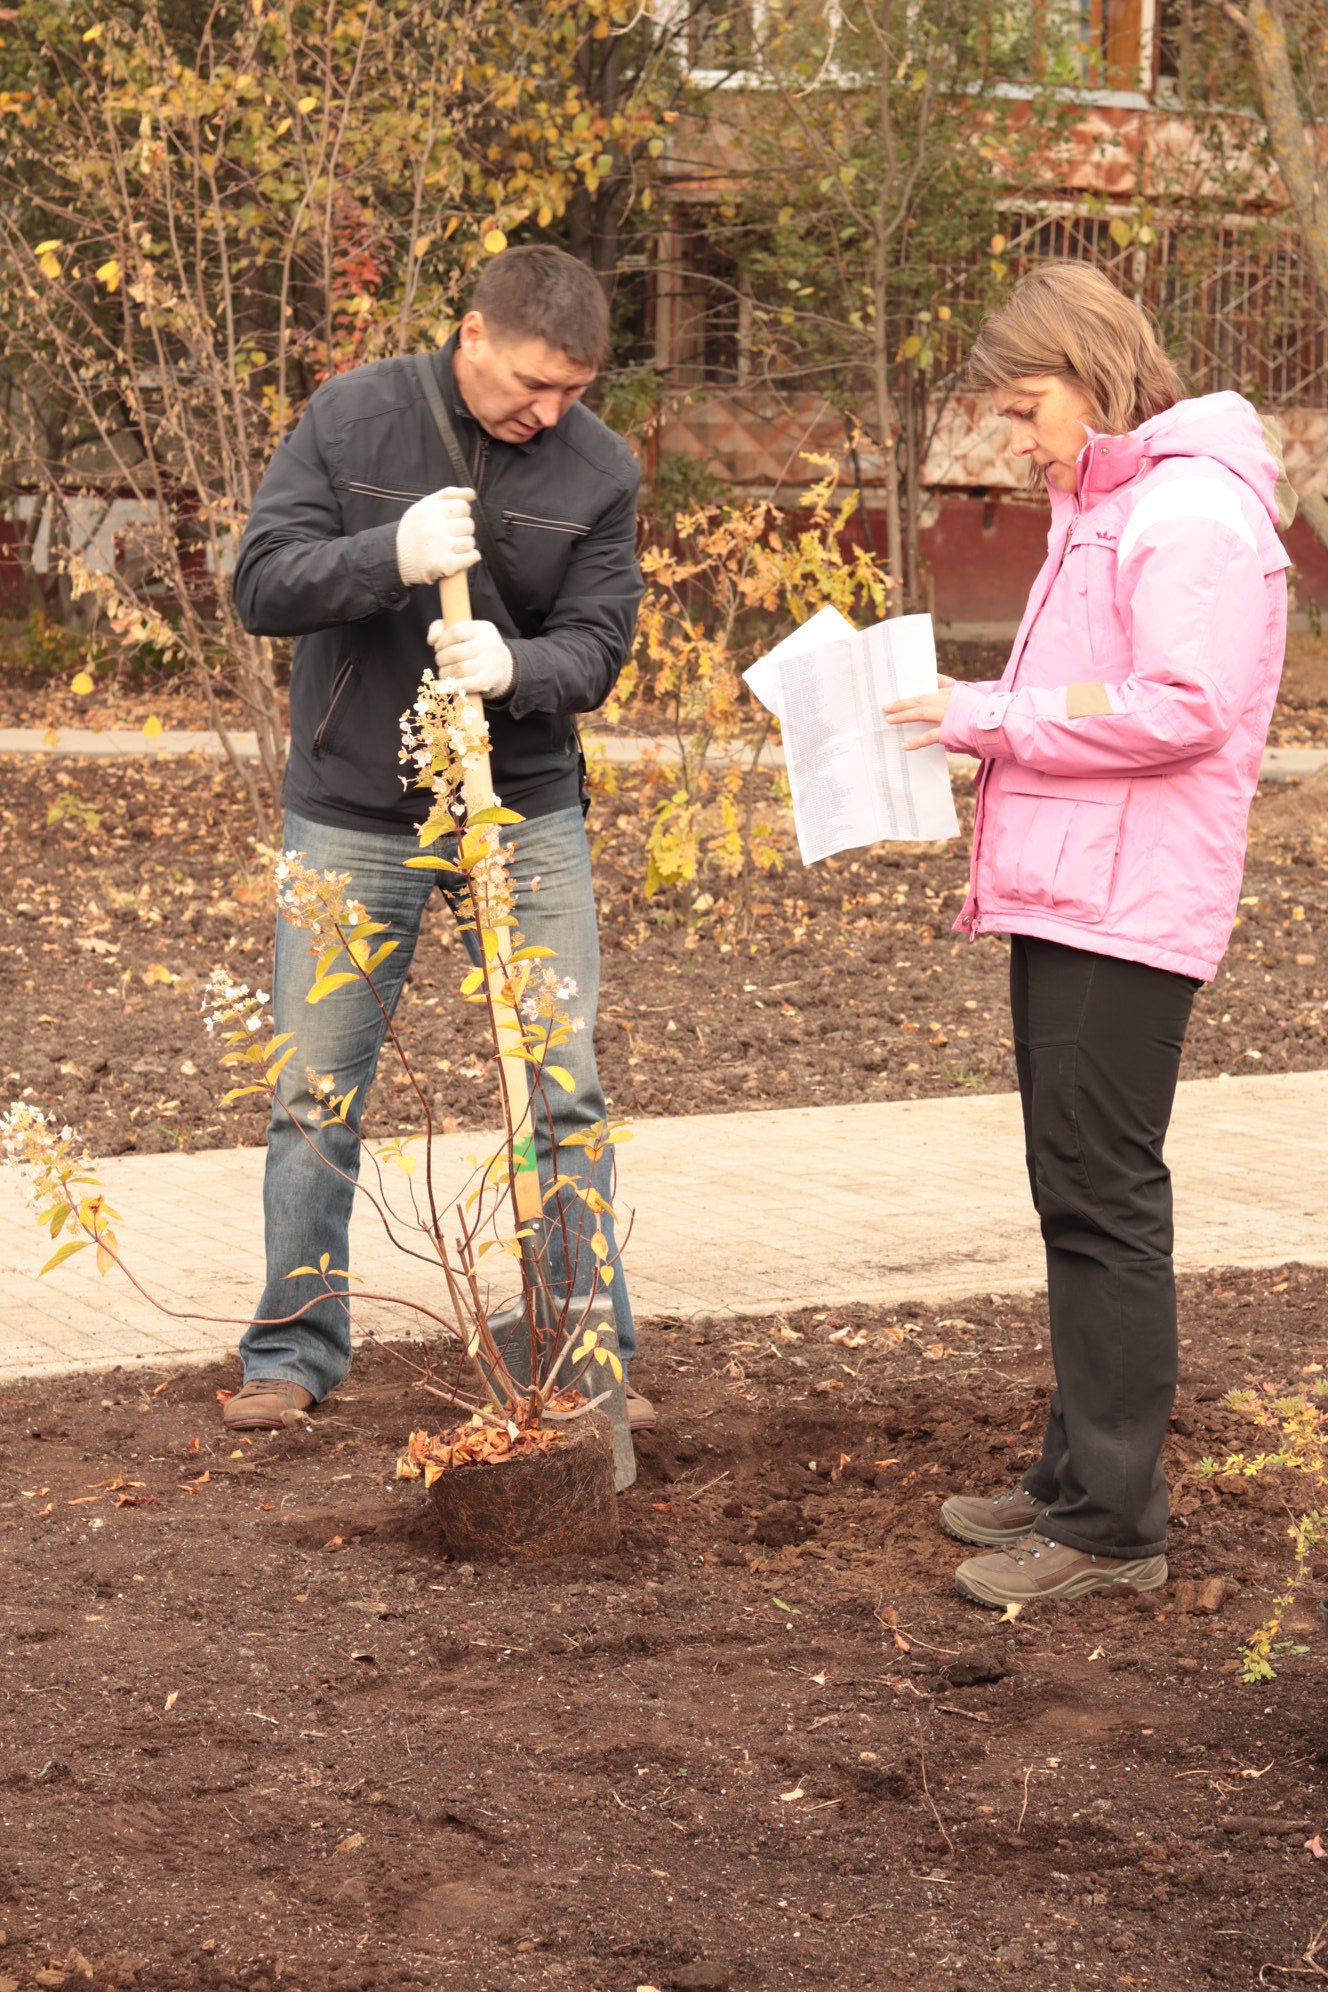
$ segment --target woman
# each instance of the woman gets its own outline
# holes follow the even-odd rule
[[[1238,904],[1248,817],[1283,659],[1288,559],[1276,534],[1279,471],[1251,405],[1232,392],[1188,400],[1146,317],[1099,272],[1084,263],[1048,262],[1031,271],[980,331],[968,366],[968,384],[989,394],[1051,502],[1049,549],[1000,683],[943,683],[940,692],[886,707],[891,723],[930,722],[909,747],[937,742],[980,758],[969,894],[957,930],[1010,935],[1013,1029],[1031,1186],[1045,1241],[1055,1386],[1040,1458],[1012,1490],[950,1497],[940,1515],[950,1534],[987,1550],[960,1565],[956,1583],[967,1597],[995,1606],[1163,1584],[1168,1496],[1160,1460],[1176,1382],[1177,1336],[1171,1192],[1163,1148],[1193,994],[1217,972]]]

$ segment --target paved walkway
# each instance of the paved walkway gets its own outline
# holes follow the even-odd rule
[[[804,1306],[956,1299],[971,1292],[1026,1290],[1041,1284],[1040,1245],[1029,1205],[1016,1097],[1004,1095],[642,1121],[621,1153],[618,1209],[635,1215],[627,1254],[639,1317],[766,1314]],[[189,1155],[116,1158],[99,1170],[112,1202],[124,1215],[118,1231],[126,1260],[146,1287],[179,1315],[161,1315],[116,1272],[99,1280],[85,1252],[40,1281],[35,1275],[49,1250],[10,1172],[0,1169],[0,1379],[127,1362],[167,1368],[232,1349],[259,1284],[261,1149]],[[1168,1150],[1177,1185],[1177,1258],[1181,1268],[1272,1265],[1291,1259],[1328,1264],[1328,1077],[1328,1072],[1187,1082],[1180,1089]],[[437,1306],[439,1281],[386,1243],[377,1217],[360,1199],[351,1256],[367,1290]],[[485,1142],[473,1133],[440,1139],[434,1152],[438,1181],[459,1189]],[[361,1302],[361,1319],[403,1333],[420,1324],[410,1309]],[[399,1208],[408,1181],[395,1172]]]
[[[53,757],[116,758],[147,755],[167,758],[198,754],[211,759],[221,758],[223,749],[216,733],[171,728],[150,741],[138,730],[87,727],[51,730],[0,728],[0,755],[36,754]],[[617,733],[588,726],[584,732],[589,749],[614,765],[634,765],[649,753],[670,765],[681,758],[676,740]],[[1328,765],[1328,749],[1271,748],[1266,751],[1262,769],[1263,779],[1307,778]],[[240,731],[233,736],[236,752],[244,759],[257,759],[256,735]],[[750,749],[722,746],[712,750],[711,759],[721,765],[748,757]],[[783,767],[783,747],[770,743],[761,751],[762,766]],[[951,756],[953,767],[970,772],[973,764],[970,757]]]

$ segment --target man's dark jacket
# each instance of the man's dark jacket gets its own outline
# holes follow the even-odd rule
[[[404,587],[398,572],[395,535],[404,510],[416,499],[457,481],[411,362],[388,359],[334,378],[318,390],[294,432],[281,443],[261,484],[241,545],[233,589],[241,621],[252,634],[295,637],[286,803],[315,822],[408,833],[427,811],[427,796],[402,784],[400,715],[413,704],[423,671],[434,661],[424,633],[439,613],[437,586]],[[492,439],[472,421],[457,391],[451,366],[455,339],[435,357],[438,378],[480,502],[507,562],[511,590],[534,637],[522,637],[482,562],[468,572],[473,616],[497,624],[512,649],[516,675],[508,698],[487,706],[495,787],[504,804],[532,817],[575,805],[580,791],[574,717],[604,702],[628,654],[643,585],[634,552],[639,471],[628,447],[583,406],[575,404],[554,428],[519,446]]]

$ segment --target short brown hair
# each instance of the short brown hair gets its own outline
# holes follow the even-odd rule
[[[1149,317],[1096,267],[1084,261],[1057,258],[1037,265],[1018,280],[1008,301],[982,324],[965,368],[964,385],[991,393],[1027,376],[1055,375],[1076,383],[1087,396],[1095,428],[1104,433],[1123,434],[1178,402],[1185,393],[1179,372],[1163,350]]]
[[[487,331],[501,342],[539,337],[577,364],[598,368],[607,356],[610,342],[609,306],[602,285],[585,263],[565,252],[542,244],[504,249],[485,266],[471,298],[471,308],[483,315]]]

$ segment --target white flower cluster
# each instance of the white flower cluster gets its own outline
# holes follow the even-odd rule
[[[270,994],[261,990],[251,992],[247,984],[234,981],[228,970],[222,967],[214,967],[209,976],[200,1007],[203,1013],[208,1034],[212,1035],[219,1029],[230,1026],[236,1035],[243,1031],[254,1035],[268,1027],[266,1007],[270,1000]]]
[[[585,1030],[585,1019],[581,1017],[567,1019],[563,1007],[578,994],[578,985],[574,979],[561,977],[555,968],[546,963],[538,965],[531,970],[520,1007],[521,1013],[527,1022],[533,1024],[543,1021],[551,1027],[565,1022],[573,1034]]]
[[[425,670],[414,705],[401,716],[401,761],[415,770],[414,782],[403,776],[403,786],[430,789],[440,802],[447,802],[460,793],[467,771],[481,762],[489,747],[488,725],[483,715],[450,678],[438,678],[430,668]]]
[[[312,932],[315,946],[310,952],[319,951],[352,934],[369,917],[362,903],[346,896],[352,874],[329,871],[317,872],[305,864],[303,852],[288,850],[274,868],[278,912],[294,925]]]
[[[56,1120],[26,1102],[16,1100],[0,1118],[0,1156],[28,1179],[29,1193],[38,1207],[60,1192],[62,1183],[69,1173],[83,1164],[86,1158],[73,1150],[74,1132],[68,1124],[57,1129]]]

